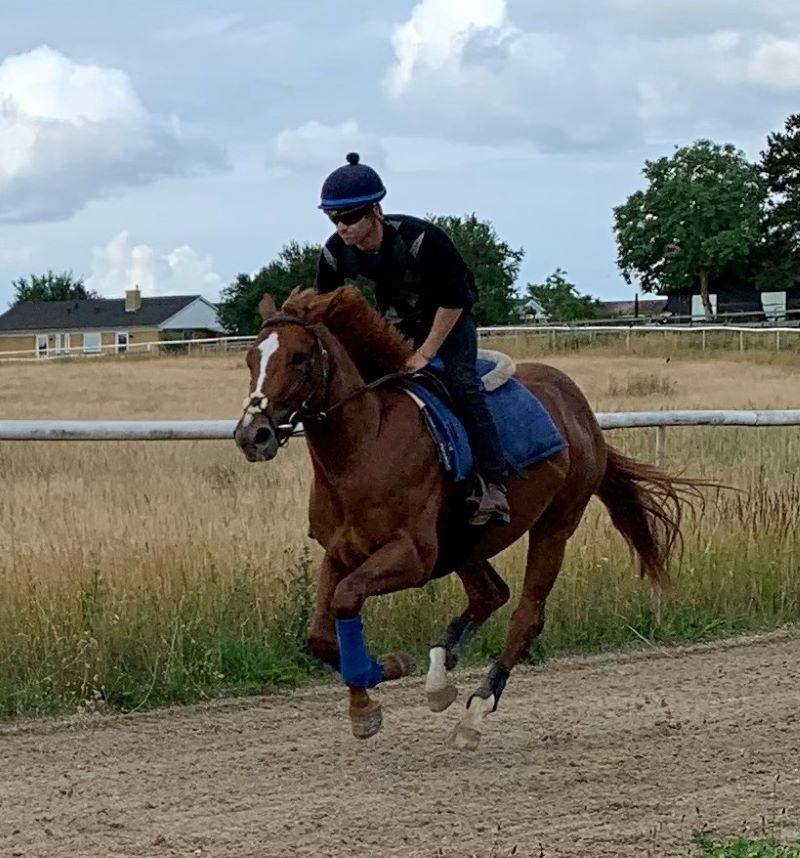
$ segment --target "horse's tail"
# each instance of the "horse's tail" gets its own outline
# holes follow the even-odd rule
[[[634,460],[609,447],[606,471],[597,494],[608,510],[613,524],[640,558],[642,578],[647,577],[657,586],[663,587],[668,584],[667,565],[677,543],[681,542],[681,522],[685,504],[692,506],[694,500],[702,499],[698,487],[709,484],[704,481],[670,475],[658,467]]]

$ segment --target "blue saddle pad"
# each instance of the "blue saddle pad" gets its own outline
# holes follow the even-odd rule
[[[511,465],[521,470],[565,448],[567,443],[543,405],[525,386],[512,377],[498,388],[486,394],[488,404],[497,427],[502,449],[507,460]],[[438,450],[439,457],[444,469],[457,482],[469,477],[473,471],[473,456],[465,429],[450,407],[420,382],[409,381],[406,386],[426,405],[422,412]],[[477,367],[480,376],[486,374],[494,365],[489,361],[479,357]]]

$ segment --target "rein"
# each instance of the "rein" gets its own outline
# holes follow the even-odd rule
[[[288,314],[279,314],[266,319],[262,324],[260,330],[282,323],[299,325],[313,336],[322,372],[320,383],[315,386],[297,409],[293,411],[287,422],[274,427],[280,446],[285,446],[300,422],[323,421],[347,402],[366,392],[370,391],[389,381],[405,377],[407,373],[400,371],[389,373],[356,389],[326,409],[309,410],[309,401],[318,393],[320,386],[324,386],[323,400],[327,401],[330,391],[331,372],[328,352],[317,330],[299,318]],[[272,401],[280,405],[287,405],[294,396],[300,393],[309,381],[315,363],[310,361],[305,373],[298,383],[284,399]],[[253,413],[265,410],[269,400],[263,395],[245,398],[244,407],[245,413]]]
[[[362,394],[378,387],[388,381],[401,378],[406,377],[408,373],[397,371],[385,375],[377,379],[358,388],[337,402],[325,411],[318,412],[312,419],[326,419],[331,413],[350,400]]]

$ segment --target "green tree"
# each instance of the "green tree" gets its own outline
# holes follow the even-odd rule
[[[480,221],[474,213],[467,216],[428,216],[428,218],[448,234],[473,272],[479,292],[479,299],[476,309],[476,318],[480,325],[500,325],[513,323],[518,320],[518,297],[515,291],[515,285],[524,251],[512,249],[507,243],[499,238],[492,224],[488,221]]]
[[[480,220],[473,214],[465,217],[447,216],[431,216],[427,218],[447,232],[474,273],[479,292],[479,302],[476,308],[476,316],[480,324],[506,324],[517,320],[518,297],[514,289],[523,251],[513,249],[498,237],[491,223]],[[283,247],[277,259],[261,269],[255,276],[241,274],[223,290],[218,308],[219,318],[226,330],[233,334],[248,335],[256,333],[260,325],[258,304],[264,292],[270,292],[279,307],[295,286],[310,286],[314,285],[321,245],[308,243],[300,244],[295,241]],[[375,300],[368,283],[360,277],[356,282],[371,302]]]
[[[23,302],[81,300],[89,298],[100,298],[99,294],[86,288],[83,279],[74,277],[71,272],[64,272],[58,273],[48,270],[47,274],[41,275],[32,274],[28,277],[22,277],[11,283],[14,290],[14,304]]]
[[[265,266],[254,276],[239,273],[235,281],[222,291],[218,312],[221,323],[229,333],[243,336],[256,333],[259,329],[261,321],[258,311],[258,303],[265,292],[270,292],[279,308],[293,288],[300,286],[309,287],[314,285],[321,246],[317,244],[290,242],[281,249],[277,259]]]
[[[566,279],[566,272],[558,267],[555,272],[547,277],[543,283],[534,283],[528,284],[526,293],[528,298],[536,300],[546,313],[549,321],[572,321],[598,318],[601,305],[599,301],[588,295],[580,294],[576,286]]]
[[[770,134],[767,139],[767,148],[760,154],[759,171],[769,193],[763,225],[764,241],[755,256],[756,277],[759,287],[779,291],[796,284],[800,279],[800,114],[792,114],[785,120],[784,131]]]
[[[766,184],[769,194],[767,209],[767,223],[776,236],[790,243],[796,250],[800,250],[800,114],[793,114],[788,117],[785,123],[785,131],[769,134],[767,140],[767,148],[761,153],[759,165],[761,175]]]
[[[637,276],[644,291],[668,291],[684,287],[699,280],[706,318],[713,317],[708,291],[709,278],[747,261],[760,239],[765,187],[756,167],[748,162],[744,154],[730,145],[721,146],[707,140],[699,140],[692,145],[678,149],[672,156],[646,162],[643,172],[648,182],[647,190],[634,192],[624,204],[613,209],[618,253],[618,265],[628,283]]]

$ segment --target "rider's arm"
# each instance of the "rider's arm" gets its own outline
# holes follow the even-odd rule
[[[463,308],[451,308],[439,307],[434,318],[430,332],[418,350],[426,360],[431,361],[463,312]]]
[[[428,228],[419,249],[418,263],[427,287],[438,306],[431,330],[419,350],[423,357],[429,360],[434,357],[464,310],[474,304],[475,296],[472,286],[472,277],[461,255],[447,234],[442,229]]]
[[[319,257],[315,285],[318,292],[329,292],[343,285],[345,281],[341,268],[341,263],[337,257],[335,237],[331,237],[323,248]]]

